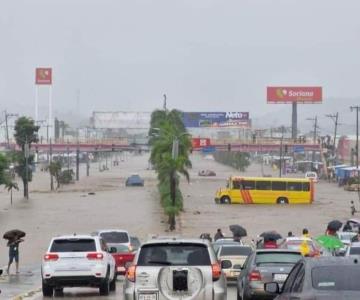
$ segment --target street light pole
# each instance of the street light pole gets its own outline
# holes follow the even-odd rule
[[[359,114],[360,106],[352,106],[350,107],[351,111],[356,111],[356,147],[355,151],[356,159],[356,165],[358,173],[360,172],[358,171],[359,165]]]

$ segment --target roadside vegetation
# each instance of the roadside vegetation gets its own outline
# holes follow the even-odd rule
[[[250,154],[248,153],[239,152],[223,151],[219,151],[214,153],[214,157],[217,162],[230,166],[242,172],[246,170],[246,169],[250,164]]]
[[[191,166],[191,162],[189,156],[191,149],[191,140],[182,121],[180,112],[176,110],[166,111],[168,110],[155,110],[151,116],[151,121],[149,133],[149,141],[151,148],[150,162],[157,173],[158,181],[158,187],[161,203],[165,213],[169,219],[170,230],[174,230],[176,226],[175,217],[180,213],[183,208],[183,197],[179,185],[180,174],[190,181],[188,170]]]

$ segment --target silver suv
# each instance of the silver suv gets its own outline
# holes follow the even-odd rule
[[[124,300],[160,300],[181,299],[188,300],[199,299],[207,300],[211,299],[216,300],[225,300],[227,296],[226,281],[220,265],[217,260],[212,248],[208,241],[199,239],[159,239],[150,241],[143,244],[137,253],[132,265],[128,268],[124,285]]]

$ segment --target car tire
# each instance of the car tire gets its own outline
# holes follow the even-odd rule
[[[279,197],[277,200],[277,204],[289,204],[289,202],[287,198],[285,197]]]
[[[63,288],[55,288],[54,291],[54,296],[57,297],[62,297],[64,295],[63,290]]]
[[[42,282],[42,292],[44,297],[53,297],[54,291],[53,287],[46,284],[47,283]]]
[[[101,296],[108,296],[110,291],[110,287],[109,274],[109,269],[106,276],[106,277],[101,283],[99,287],[99,292]]]
[[[241,298],[243,297],[239,295],[239,291],[237,288],[237,300],[244,300]]]
[[[231,199],[227,196],[223,196],[222,198],[221,196],[220,203],[221,204],[231,204]]]
[[[112,281],[111,280],[110,285],[109,287],[110,291],[116,291],[116,285],[117,277],[117,273],[115,269],[114,273],[114,277]]]

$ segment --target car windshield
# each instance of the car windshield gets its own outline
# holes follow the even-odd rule
[[[129,253],[130,251],[129,247],[125,245],[111,245],[111,248],[116,248],[116,253]]]
[[[349,252],[351,256],[352,255],[360,255],[360,247],[351,247]]]
[[[128,243],[129,241],[129,237],[127,233],[126,232],[112,231],[110,232],[103,232],[99,235],[105,240],[106,243]]]
[[[221,248],[220,255],[223,256],[246,256],[250,255],[252,251],[251,247],[232,246],[224,246]]]
[[[312,284],[314,289],[321,290],[325,290],[348,291],[360,291],[359,279],[360,277],[360,267],[357,265],[349,265],[345,266],[341,265],[337,265],[335,266],[330,266],[316,267],[312,269]]]
[[[211,265],[209,253],[206,245],[201,244],[187,243],[172,244],[166,243],[160,244],[150,244],[142,246],[139,256],[137,264],[139,266],[166,266],[170,265],[189,266],[207,266]]]
[[[302,257],[300,253],[282,252],[258,252],[256,256],[255,262],[257,266],[264,264],[276,264],[280,263],[285,264],[294,264],[298,262],[301,258]]]
[[[56,239],[58,240],[54,240],[50,249],[50,252],[89,252],[96,251],[96,247],[95,240],[93,239]]]

